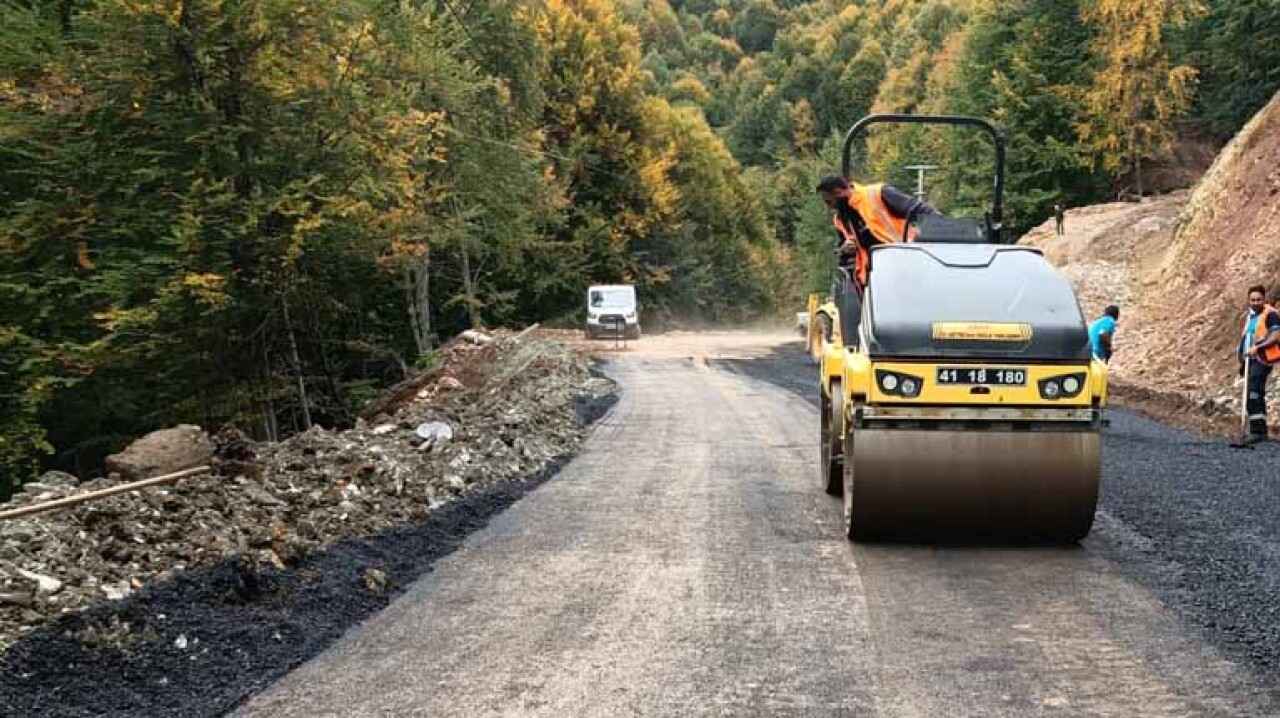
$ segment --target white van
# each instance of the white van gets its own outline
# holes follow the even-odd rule
[[[634,287],[630,285],[594,285],[589,288],[587,295],[587,318],[585,332],[588,339],[598,336],[613,337],[621,324],[628,339],[639,339],[641,334],[639,319],[639,311]]]

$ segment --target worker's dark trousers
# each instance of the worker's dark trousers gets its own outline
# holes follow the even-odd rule
[[[1273,367],[1252,360],[1249,365],[1248,388],[1246,407],[1249,419],[1251,434],[1258,437],[1263,437],[1267,436],[1266,383]]]

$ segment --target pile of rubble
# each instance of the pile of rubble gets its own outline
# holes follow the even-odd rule
[[[0,522],[0,653],[21,634],[54,618],[104,600],[119,600],[150,582],[236,554],[281,568],[322,545],[426,517],[432,509],[476,487],[533,474],[575,450],[585,436],[585,415],[613,397],[613,383],[590,372],[585,360],[557,344],[502,334],[469,333],[443,349],[437,367],[390,390],[353,429],[338,432],[316,428],[277,444],[256,444],[231,427],[213,435],[212,474],[184,479],[174,484],[100,499],[67,509]],[[69,475],[51,474],[29,485],[0,511],[117,485],[131,477],[117,475],[80,484]]]

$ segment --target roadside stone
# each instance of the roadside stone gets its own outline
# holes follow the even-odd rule
[[[75,487],[80,483],[77,477],[68,473],[59,471],[48,471],[41,475],[36,481],[42,485],[54,487]]]
[[[35,597],[33,593],[20,591],[5,590],[0,592],[0,605],[16,606],[18,607],[29,608],[35,605]]]
[[[109,584],[104,584],[99,587],[108,600],[116,601],[122,600],[132,593],[132,588],[127,580],[125,580]]]
[[[136,441],[120,453],[111,455],[106,458],[107,469],[130,481],[144,479],[202,465],[210,461],[214,454],[214,444],[200,427],[191,425],[180,425],[176,427],[153,432]]]
[[[246,497],[255,503],[264,506],[283,506],[287,503],[271,493],[258,484],[252,482],[248,482],[242,487],[242,491]]]
[[[369,590],[380,595],[385,594],[388,584],[388,580],[386,574],[382,570],[375,568],[368,568],[363,572],[362,579],[362,584]]]

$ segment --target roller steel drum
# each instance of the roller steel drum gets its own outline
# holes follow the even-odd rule
[[[979,540],[1028,539],[1069,542],[1083,538],[1090,531],[1097,502],[1100,473],[1100,434],[1095,431],[970,431],[887,429],[857,429],[846,434],[844,453],[845,506],[848,536],[854,539],[962,538]]]

